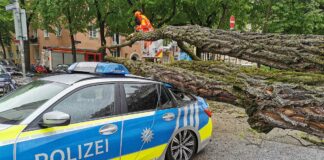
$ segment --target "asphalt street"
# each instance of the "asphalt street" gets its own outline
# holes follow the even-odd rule
[[[213,140],[206,149],[199,153],[193,160],[269,160],[324,160],[324,147],[317,146],[303,139],[302,137],[310,137],[307,134],[297,131],[277,129],[272,130],[269,134],[264,134],[258,133],[251,129],[246,121],[247,119],[243,109],[220,103],[210,102],[210,106],[213,107],[213,113],[214,111],[213,119],[214,125]]]

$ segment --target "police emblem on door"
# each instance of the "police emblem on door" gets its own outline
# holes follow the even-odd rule
[[[148,143],[152,141],[153,137],[153,135],[154,135],[152,130],[150,128],[146,128],[142,131],[141,135],[142,133],[141,139],[142,137],[142,141],[145,143]]]

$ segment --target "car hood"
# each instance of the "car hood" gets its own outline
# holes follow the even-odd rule
[[[0,131],[4,130],[12,126],[13,125],[1,124],[0,125]]]

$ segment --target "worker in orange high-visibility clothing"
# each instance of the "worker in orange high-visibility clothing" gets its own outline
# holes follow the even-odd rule
[[[140,32],[138,31],[147,32],[152,31],[154,30],[149,19],[144,15],[143,15],[141,11],[136,11],[135,14],[135,21],[137,26],[136,27],[136,31],[137,31]]]
[[[136,11],[134,14],[135,18],[136,28],[135,28],[137,32],[146,32],[153,31],[154,29],[151,24],[150,20],[144,15],[143,15],[141,11]],[[144,41],[144,49],[148,51],[145,51],[148,53],[149,48],[152,43],[151,41]]]

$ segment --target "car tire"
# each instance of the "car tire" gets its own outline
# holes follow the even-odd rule
[[[174,136],[169,145],[167,150],[166,157],[167,160],[191,160],[195,154],[197,150],[198,145],[197,144],[197,139],[195,135],[192,131],[187,130],[183,130]]]

